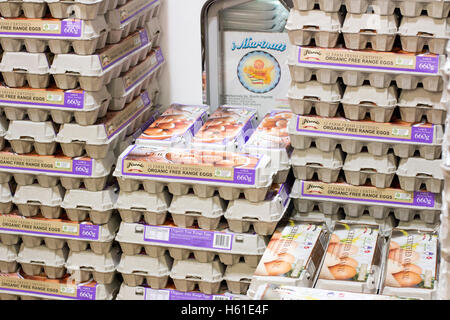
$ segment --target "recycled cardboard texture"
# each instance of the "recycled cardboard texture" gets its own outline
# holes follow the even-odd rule
[[[52,250],[43,245],[32,248],[26,247],[23,242],[18,253],[17,261],[20,265],[24,273],[30,276],[40,276],[43,272],[47,278],[54,279],[58,279],[63,277],[66,273],[65,263],[67,259],[68,253],[67,247]]]
[[[426,190],[433,193],[439,193],[442,191],[444,184],[444,176],[441,168],[440,167],[442,160],[429,160],[413,157],[414,158],[401,159],[396,173],[399,179],[400,185],[401,188],[407,191],[421,191],[424,184]]]
[[[429,92],[422,88],[418,88],[414,90],[402,90],[398,100],[398,106],[400,111],[401,119],[407,122],[421,122],[424,116],[427,122],[435,124],[444,124],[447,113],[447,109],[445,105],[441,100],[443,94],[439,92]]]
[[[19,245],[18,244],[14,245],[6,245],[2,243],[0,243],[0,272],[3,273],[11,273],[16,272],[18,268],[17,257],[19,249]]]
[[[57,145],[55,141],[56,137],[55,128],[54,124],[50,121],[42,122],[35,122],[24,120],[16,120],[10,122],[7,133],[6,133],[5,137],[9,142],[13,151],[20,154],[29,153],[33,151],[40,155],[51,155],[55,153]]]
[[[382,219],[377,219],[373,217],[368,212],[364,212],[360,217],[354,217],[346,216],[343,218],[337,220],[341,223],[348,224],[361,224],[378,226],[380,235],[387,238],[390,236],[393,228],[398,225],[393,214],[389,214],[386,218]],[[421,222],[421,226],[425,226],[425,223]],[[418,220],[414,220],[406,223],[410,223]]]
[[[4,52],[0,64],[0,71],[7,86],[12,87],[23,87],[27,83],[32,88],[39,89],[48,87],[50,78],[49,74],[50,66],[47,54],[41,53],[15,52]]]
[[[13,191],[12,187],[15,186],[11,183],[5,182],[7,183],[4,183],[0,184],[0,213],[4,213],[6,214],[11,212],[13,208],[13,201],[12,203],[13,197]]]
[[[21,186],[17,186],[12,202],[17,206],[19,213],[25,217],[32,217],[38,215],[39,213],[45,218],[52,219],[56,219],[60,218],[62,211],[61,206],[65,191],[60,184],[50,188],[43,187],[38,184],[31,184],[33,185]]]
[[[227,284],[228,289],[231,293],[236,294],[246,294],[251,281],[253,275],[256,269],[247,265],[241,262],[231,266],[227,266],[223,277]]]

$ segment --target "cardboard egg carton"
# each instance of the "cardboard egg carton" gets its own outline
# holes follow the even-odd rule
[[[5,147],[5,140],[4,138],[7,132],[9,125],[9,121],[2,115],[0,115],[0,150],[3,150]],[[1,114],[1,110],[0,112]]]
[[[13,176],[16,183],[21,186],[34,184],[35,179],[43,187],[47,188],[56,186],[60,182],[64,189],[78,189],[83,182],[86,189],[90,191],[98,191],[103,190],[110,175],[115,158],[112,153],[108,154],[104,159],[98,160],[86,157],[82,157],[70,158],[59,154],[51,156],[40,156],[34,153],[28,154],[18,154],[13,152],[8,148],[0,151],[0,157],[2,160],[0,167],[0,179],[1,183],[9,182]]]
[[[218,255],[223,264],[230,265],[237,263],[242,257],[249,266],[256,266],[266,246],[266,238],[254,233],[233,233],[221,226],[215,231],[200,230],[199,228],[179,228],[167,221],[165,225],[159,226],[127,223],[122,222],[118,233],[115,240],[120,243],[124,255],[135,255],[141,253],[143,247],[147,255],[154,257],[162,257],[167,250],[173,259],[178,260],[186,259],[193,253],[198,262],[211,262]]]
[[[427,122],[435,124],[445,124],[445,120],[447,115],[447,109],[445,102],[441,102],[442,93],[425,91],[423,88],[418,88],[414,90],[402,90],[398,100],[398,106],[400,111],[401,119],[406,122],[421,122],[424,116]]]
[[[150,93],[149,86],[154,81],[156,82],[162,66],[165,62],[165,59],[160,48],[157,48],[152,50],[144,60],[112,80],[108,85],[108,89],[112,97],[110,108],[112,110],[122,110],[126,104],[130,102],[145,89]]]
[[[442,160],[428,160],[415,157],[405,159],[401,159],[396,173],[399,179],[400,186],[403,190],[410,191],[419,191],[424,189],[433,193],[439,193],[443,190],[444,184],[444,175],[441,168]],[[425,188],[421,187],[425,184]]]
[[[103,254],[110,251],[117,230],[119,226],[120,220],[116,217],[112,218],[107,224],[101,225],[95,225],[88,221],[82,222],[74,222],[67,219],[47,219],[41,216],[27,218],[20,215],[16,212],[0,215],[0,242],[6,245],[12,245],[17,244],[21,239],[26,247],[32,248],[37,247],[44,243],[47,248],[54,250],[63,248],[67,242],[70,250],[77,252],[84,251],[89,247],[94,252],[98,254]]]
[[[283,217],[289,208],[290,200],[289,196],[292,186],[292,181],[289,181],[284,184],[273,184],[265,200],[258,203],[254,203],[244,199],[238,199],[230,201],[224,215],[227,221],[230,230],[234,232],[248,232],[251,226],[253,226],[253,230],[258,234],[265,236],[273,233],[278,223]]]
[[[313,81],[292,83],[288,93],[289,104],[293,113],[300,115],[306,115],[311,114],[313,107],[316,114],[323,117],[333,117],[335,116],[342,98],[343,92],[342,86],[338,82],[333,84],[323,84],[314,80]]]
[[[73,90],[63,90],[54,88],[42,89],[33,89],[28,87],[16,88],[12,88],[5,86],[0,86],[0,107],[4,112],[7,119],[11,121],[28,119],[35,122],[44,122],[48,120],[50,115],[52,121],[58,124],[69,123],[73,121],[81,125],[92,125],[100,118],[105,116],[110,105],[111,97],[105,86],[96,92],[91,92],[77,89]]]
[[[15,190],[15,185],[12,183],[5,182],[0,184],[0,212],[3,213],[9,213],[12,211],[13,205],[13,194]]]
[[[298,45],[310,45],[313,38],[317,47],[335,47],[338,40],[344,18],[343,14],[338,12],[332,13],[328,13],[324,11],[314,10],[305,11],[291,10],[289,16],[286,26],[291,44]]]
[[[148,32],[147,28],[142,28],[131,34],[116,44],[108,45],[102,49],[91,55],[61,54],[55,55],[51,67],[47,70],[53,77],[58,88],[63,89],[72,89],[76,88],[78,84],[83,89],[89,91],[99,91],[101,87],[110,83],[112,79],[119,77],[122,72],[125,72],[143,60],[151,49],[152,45],[148,36]],[[3,59],[0,66],[0,70],[4,75]]]
[[[345,218],[345,215],[343,211],[339,211],[336,213],[331,215],[327,215],[323,213],[318,210],[314,210],[309,212],[299,212],[294,210],[289,217],[292,220],[302,222],[324,223],[329,230],[333,230],[335,222]]]
[[[344,159],[342,151],[338,148],[333,151],[325,152],[316,148],[303,149],[305,150],[295,149],[291,158],[291,163],[295,177],[302,180],[309,180],[313,178],[315,173],[320,181],[329,182],[336,182],[344,163],[343,159]]]
[[[16,52],[4,52],[1,59],[0,66],[0,71],[7,86],[16,88],[17,87],[23,87],[26,83],[30,87],[36,89],[43,89],[48,87],[50,82],[50,63],[51,59],[48,54],[42,53]],[[102,88],[99,86],[96,91],[100,90]],[[66,89],[74,89],[74,87]]]
[[[63,277],[66,273],[65,265],[68,254],[68,249],[65,247],[58,249],[50,249],[43,245],[31,248],[25,246],[23,242],[18,253],[17,261],[20,265],[24,273],[29,276],[38,276],[42,274],[51,279],[58,279]]]
[[[115,213],[114,206],[118,197],[118,191],[113,185],[101,191],[89,191],[85,189],[79,189],[67,190],[62,201],[61,201],[60,205],[65,211],[69,220],[80,222],[89,219],[92,223],[101,225],[107,223]]]
[[[395,219],[394,215],[392,214],[387,215],[384,219],[378,219],[371,216],[369,212],[365,212],[359,217],[355,217],[345,216],[337,220],[336,222],[344,223],[349,224],[362,224],[378,226],[380,235],[386,238],[390,236],[392,231],[398,224]],[[421,224],[425,225],[422,221]]]
[[[2,243],[0,243],[0,272],[3,273],[12,273],[17,271],[18,267],[17,258],[19,250],[19,246],[18,244],[14,245],[6,245]]]
[[[96,283],[108,285],[114,282],[116,274],[116,270],[120,260],[120,251],[118,247],[113,247],[109,252],[98,254],[91,250],[81,251],[80,252],[70,251],[65,265],[69,274],[71,274],[71,278],[75,280],[77,283],[86,282],[93,279]]]
[[[45,53],[48,46],[50,52],[57,54],[66,54],[72,51],[80,55],[91,55],[97,50],[105,46],[108,33],[110,29],[104,17],[100,15],[93,20],[67,19],[55,19],[51,18],[31,19],[21,17],[9,19],[0,19],[0,43],[4,51],[17,52],[25,47],[26,51],[34,53]]]
[[[379,123],[367,120],[361,121],[354,121],[343,118],[323,118],[315,116],[298,116],[290,121],[288,129],[292,144],[294,148],[304,150],[310,148],[313,142],[318,149],[325,152],[330,152],[335,150],[338,145],[348,154],[353,154],[360,153],[363,147],[367,147],[369,153],[376,156],[386,155],[392,149],[394,153],[397,157],[404,158],[412,157],[417,151],[423,159],[432,160],[440,158],[443,138],[443,127],[440,125],[435,125],[427,123],[409,123],[397,120],[389,123]]]
[[[255,271],[255,267],[248,266],[246,263],[241,262],[234,265],[226,267],[223,277],[227,284],[228,289],[231,293],[236,294],[241,294],[245,295],[247,292],[253,275]]]
[[[272,237],[265,252],[256,269],[251,282],[248,292],[249,297],[254,297],[259,286],[267,283],[276,284],[283,284],[304,287],[312,287],[320,267],[325,251],[329,236],[326,226],[322,223],[303,222],[288,220],[279,227]]]
[[[17,207],[20,214],[25,217],[33,217],[40,214],[45,218],[52,219],[56,219],[60,218],[62,211],[61,206],[64,196],[64,190],[60,184],[50,188],[43,187],[38,184],[31,184],[33,185],[18,186],[14,194],[12,201]]]
[[[203,151],[196,148],[187,149],[141,146],[135,145],[128,148],[120,155],[114,173],[122,191],[138,191],[141,184],[148,193],[159,193],[167,186],[172,195],[186,195],[191,188],[198,197],[212,197],[217,189],[222,199],[233,200],[238,198],[242,192],[248,200],[254,202],[264,201],[275,174],[270,166],[270,160],[267,156],[252,155],[232,152],[212,151]],[[195,172],[190,168],[196,168]]]
[[[446,54],[446,47],[450,34],[449,18],[445,18],[439,19],[427,16],[420,16],[415,17],[403,17],[400,25],[398,31],[399,32],[403,50],[410,52],[422,52],[425,45],[428,46],[429,52],[437,54]]]
[[[345,175],[345,179],[348,184],[359,186],[365,185],[369,179],[370,184],[378,188],[386,188],[390,187],[396,173],[397,167],[397,159],[392,152],[382,156],[374,156],[367,152],[363,152],[356,154],[348,154],[346,157],[343,168]],[[406,190],[409,191],[416,191],[414,190]],[[424,159],[422,160],[429,161]]]
[[[131,255],[133,256],[122,255],[120,262],[116,270],[121,273],[125,286],[136,287],[145,284],[153,289],[163,289],[167,285],[173,261],[168,254],[156,258],[143,254]]]
[[[377,122],[390,122],[392,115],[397,104],[397,89],[394,85],[384,89],[372,87],[368,85],[364,85],[359,87],[347,87],[341,101],[346,119],[352,120],[364,120],[368,112],[370,116],[370,120]]]
[[[131,0],[118,7],[113,10],[108,11],[105,15],[106,20],[111,29],[108,35],[108,43],[116,43],[120,41],[120,39],[127,37],[130,33],[135,31],[139,28],[144,27],[147,22],[154,17],[158,17],[161,2],[158,0],[144,1],[146,0]]]
[[[439,220],[442,202],[441,195],[425,191],[415,192],[410,192],[399,189],[389,188],[382,189],[370,186],[354,186],[344,183],[327,183],[312,181],[303,181],[297,180],[294,185],[291,195],[293,199],[296,210],[303,212],[310,212],[317,205],[320,211],[326,214],[333,214],[338,212],[339,208],[343,208],[346,215],[350,217],[360,217],[366,209],[372,217],[376,219],[385,219],[390,212],[394,213],[395,217],[401,221],[412,221],[418,215],[423,222],[434,226]]]
[[[156,16],[151,18],[149,22],[150,34],[152,40],[152,44],[153,48],[156,48],[160,47],[161,33],[161,31],[162,33],[160,20],[158,16]]]
[[[53,155],[56,151],[57,143],[55,142],[57,129],[55,129],[55,125],[51,121],[41,122],[35,122],[27,120],[15,120],[10,122],[5,138],[9,143],[14,153],[15,152],[21,154],[31,153],[33,151],[40,155]]]
[[[307,82],[312,80],[312,75],[316,76],[317,81],[324,84],[334,84],[340,77],[346,86],[362,86],[365,80],[369,81],[371,86],[378,88],[387,88],[395,81],[397,88],[408,90],[416,89],[420,82],[426,91],[439,92],[443,90],[443,81],[439,70],[444,67],[445,59],[444,55],[426,54],[412,54],[399,51],[387,52],[375,52],[371,50],[354,50],[339,48],[302,47],[296,46],[291,48],[288,63],[292,80],[296,82]],[[373,58],[376,53],[376,59]]]

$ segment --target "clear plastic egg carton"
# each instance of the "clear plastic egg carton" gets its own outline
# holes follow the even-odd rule
[[[64,189],[77,189],[83,184],[86,189],[90,191],[101,191],[105,187],[111,172],[112,167],[115,161],[115,157],[112,153],[108,154],[104,159],[98,160],[86,157],[69,158],[60,154],[52,156],[40,156],[34,153],[28,154],[20,154],[14,153],[9,149],[5,149],[0,152],[1,163],[0,168],[0,182],[5,183],[10,181],[12,177],[19,186],[30,185],[37,181],[40,186],[47,188],[54,187],[60,182]]]
[[[343,89],[339,82],[332,84],[323,84],[314,80],[313,81],[292,83],[288,93],[289,104],[293,112],[298,115],[306,115],[311,114],[313,107],[316,114],[323,117],[333,117],[336,115],[343,93]]]
[[[110,251],[105,253],[99,254],[96,253],[91,250],[79,251],[81,252],[70,251],[65,265],[68,273],[72,276],[70,278],[74,280],[78,283],[82,282],[86,282],[93,279],[96,283],[107,285],[113,283],[116,277],[116,270],[120,260],[120,251],[118,247],[112,247]]]
[[[50,55],[43,53],[15,52],[3,52],[0,64],[0,69],[3,79],[7,86],[15,88],[18,87],[23,87],[26,83],[30,87],[36,89],[44,89],[48,87],[50,82],[50,63],[51,59]],[[100,86],[97,90],[101,90]]]
[[[59,219],[62,213],[61,205],[64,197],[65,190],[59,184],[53,187],[47,188],[43,187],[38,184],[31,184],[33,185],[18,186],[15,192],[12,200],[21,215],[25,217],[33,217],[39,215],[49,219]]]
[[[439,92],[443,90],[443,82],[440,72],[445,63],[445,56],[432,54],[412,54],[399,51],[389,52],[376,52],[369,50],[352,50],[340,48],[335,49],[312,47],[292,47],[288,62],[292,80],[296,82],[307,82],[312,80],[312,75],[316,76],[317,81],[324,84],[334,84],[340,77],[346,86],[362,86],[365,80],[369,81],[371,86],[378,88],[387,88],[395,81],[397,88],[408,90],[416,89],[420,82],[426,91]]]
[[[12,214],[4,214],[0,215],[0,241],[6,245],[13,245],[19,243],[20,238],[25,246],[31,248],[37,247],[44,243],[47,248],[54,250],[63,248],[67,242],[70,250],[76,252],[85,251],[89,247],[94,252],[98,254],[104,254],[110,251],[117,230],[119,226],[120,220],[117,216],[110,220],[107,224],[101,225],[95,225],[87,221],[78,223],[71,221],[66,218],[62,219],[47,219],[40,216],[25,218],[14,211]]]
[[[53,77],[58,88],[66,90],[76,88],[78,84],[82,89],[89,91],[98,91],[105,85],[109,84],[112,79],[119,77],[121,73],[126,71],[140,62],[145,59],[152,46],[148,34],[147,28],[143,28],[133,33],[116,44],[108,45],[92,55],[61,54],[55,55],[51,67],[47,70]],[[3,59],[0,65],[0,70],[4,76]],[[7,82],[10,87],[11,85]]]
[[[153,289],[162,289],[166,287],[169,279],[169,277],[173,261],[167,253],[164,255],[156,258],[143,254],[139,254],[130,256],[126,255],[122,255],[120,262],[117,268],[117,270],[122,276],[125,285],[132,287],[136,287],[145,284]]]
[[[119,157],[114,174],[122,191],[138,191],[141,185],[149,193],[161,193],[166,185],[170,193],[177,195],[186,195],[191,188],[198,197],[212,197],[217,189],[222,199],[233,200],[239,198],[242,192],[248,200],[254,202],[263,201],[272,183],[274,173],[270,165],[269,157],[230,152],[197,150],[198,149],[183,149],[143,146],[134,145],[127,148]],[[173,169],[173,171],[158,169],[162,166]],[[196,167],[198,171],[192,172],[191,167]]]
[[[12,245],[6,245],[2,243],[0,243],[0,272],[3,273],[12,273],[17,271],[19,264],[18,266],[17,259],[19,250],[19,246],[18,244]]]
[[[18,88],[12,88],[4,86],[0,86],[0,109],[4,111],[6,118],[11,121],[16,120],[23,120],[27,118],[35,122],[46,122],[50,117],[53,122],[59,124],[74,122],[81,125],[92,125],[100,118],[105,117],[111,101],[111,96],[105,86],[96,92],[91,92],[83,90],[63,90],[55,88],[41,89],[33,89],[28,87]]]
[[[360,217],[367,210],[372,217],[376,219],[385,219],[390,212],[394,213],[395,218],[401,221],[412,221],[417,215],[425,224],[434,225],[439,222],[439,216],[441,212],[441,206],[442,202],[441,195],[425,191],[415,192],[409,192],[401,189],[387,188],[382,189],[370,186],[355,186],[344,183],[327,183],[312,181],[303,181],[297,180],[294,185],[291,195],[296,209],[300,212],[311,212],[316,205],[321,212],[328,215],[337,213],[340,208],[343,208],[345,213],[349,217]]]
[[[354,121],[343,118],[324,118],[313,116],[298,116],[290,121],[288,129],[291,140],[292,146],[296,149],[304,150],[310,148],[313,142],[318,149],[325,152],[330,152],[335,150],[339,144],[343,151],[348,154],[354,154],[362,152],[363,147],[367,147],[368,152],[373,155],[378,156],[385,155],[392,149],[394,154],[398,157],[403,158],[412,157],[417,151],[423,159],[432,160],[440,158],[442,149],[443,133],[443,127],[440,125],[435,125],[427,123],[409,123],[396,120],[389,123],[379,123],[371,121]]]
[[[226,282],[229,291],[233,294],[241,294],[245,295],[247,292],[254,273],[256,268],[248,265],[242,262],[236,264],[231,266],[227,266],[224,273],[223,278]]]
[[[87,220],[87,219],[93,223],[101,225],[107,223],[115,213],[114,206],[118,197],[118,189],[114,186],[110,186],[101,191],[89,191],[85,189],[79,189],[67,190],[64,196],[64,198],[60,205],[64,210],[70,220],[79,222]]]
[[[251,225],[257,234],[265,236],[273,233],[278,223],[283,217],[289,208],[290,200],[289,196],[292,185],[292,180],[283,184],[273,184],[264,202],[254,203],[244,199],[238,199],[230,201],[226,210],[224,216],[227,221],[229,229],[234,232],[248,232]]]
[[[310,10],[314,9],[315,4],[319,4],[321,10],[328,12],[338,12],[343,4],[345,5],[347,12],[358,14],[366,13],[369,7],[378,15],[393,15],[395,9],[399,8],[402,16],[407,17],[415,17],[420,16],[423,10],[427,10],[427,15],[436,18],[445,18],[449,15],[450,7],[450,1],[446,0],[294,0],[293,3],[296,10]]]
[[[81,55],[91,55],[97,50],[105,46],[109,30],[109,27],[103,16],[99,16],[94,20],[88,20],[70,19],[56,20],[52,18],[34,19],[22,18],[4,19],[0,19],[0,43],[4,51],[11,52],[17,52],[24,48],[27,51],[33,53],[45,53],[48,46],[50,52],[57,54],[66,54],[72,51],[76,54]]]
[[[332,13],[317,10],[303,11],[291,10],[286,24],[286,28],[291,44],[301,46],[306,45],[310,45],[313,38],[317,47],[335,47],[337,44],[342,25],[344,18],[343,14],[338,12]]]
[[[112,110],[122,110],[126,104],[131,102],[138,94],[149,87],[151,82],[156,81],[159,77],[161,66],[165,63],[165,59],[160,48],[157,48],[152,50],[144,60],[128,70],[128,71],[111,80],[107,87],[112,97],[110,108]]]
[[[67,259],[68,253],[67,247],[52,250],[43,245],[31,248],[26,246],[22,243],[18,254],[17,261],[20,264],[21,268],[26,275],[33,276],[38,276],[42,274],[51,279],[58,279],[63,277],[66,273],[65,263]]]
[[[164,225],[158,226],[138,224],[134,224],[122,222],[118,233],[115,240],[120,243],[124,255],[135,255],[141,253],[143,247],[147,255],[154,257],[158,257],[163,256],[166,251],[169,251],[170,256],[176,260],[180,260],[187,259],[192,252],[197,261],[202,262],[211,262],[218,255],[223,264],[232,265],[239,262],[242,257],[249,266],[256,266],[265,249],[267,241],[265,237],[252,233],[234,233],[229,231],[222,226],[216,231],[201,230],[197,228],[179,228],[168,222]]]
[[[416,157],[412,157],[407,159],[401,159],[398,166],[396,173],[398,177],[401,189],[408,191],[415,191],[426,190],[433,193],[441,193],[444,187],[444,175],[441,168],[442,160],[439,159],[435,160],[428,160]]]
[[[434,124],[445,124],[445,120],[447,115],[447,110],[445,102],[441,102],[442,92],[431,92],[427,91],[422,88],[418,88],[414,90],[402,90],[398,99],[398,106],[400,111],[401,119],[406,122],[420,122],[425,117],[427,122]]]
[[[120,41],[120,39],[127,37],[130,33],[135,31],[139,28],[141,28],[151,19],[158,16],[161,2],[158,0],[131,0],[126,2],[122,5],[114,9],[109,11],[105,14],[105,18],[108,24],[111,29],[108,35],[108,43],[116,43]]]
[[[397,16],[393,15],[383,16],[370,13],[365,13],[359,14],[347,13],[342,27],[342,31],[346,48],[356,50],[361,50],[367,48],[369,43],[374,51],[391,51],[393,47],[396,38],[398,22]]]

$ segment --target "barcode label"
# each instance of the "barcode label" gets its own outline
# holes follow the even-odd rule
[[[214,239],[213,246],[214,248],[225,249],[231,249],[231,235],[217,233],[215,234],[214,235]]]
[[[227,296],[214,295],[212,300],[232,300],[232,298]]]
[[[168,228],[154,227],[147,226],[145,229],[145,236],[144,234],[145,239],[154,240],[165,241],[169,241],[170,235],[170,231]]]
[[[145,300],[170,300],[170,291],[166,290],[158,290],[154,289],[146,288]]]

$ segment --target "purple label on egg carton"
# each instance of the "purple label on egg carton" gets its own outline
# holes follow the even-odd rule
[[[81,27],[82,21],[80,20],[63,20],[61,24],[61,28],[62,36],[78,37],[81,36],[81,31],[82,31]]]
[[[78,92],[65,92],[64,95],[64,104],[62,107],[72,108],[77,109],[83,109],[84,105],[84,90],[82,93]]]
[[[73,160],[72,171],[73,174],[85,176],[91,176],[92,174],[92,159],[88,159],[90,160]]]
[[[99,238],[99,225],[84,224],[80,224],[79,227],[79,234],[78,238],[88,240],[98,240]]]
[[[93,287],[92,287],[80,285],[77,286],[77,300],[96,300],[96,298],[97,284]]]
[[[157,289],[145,288],[144,300],[233,300],[232,296],[228,295],[214,295],[206,294],[199,292],[183,292],[171,289]]]
[[[411,135],[411,140],[412,142],[425,143],[429,144],[433,143],[434,133],[434,128],[421,127],[417,126],[413,126],[412,128]]]
[[[435,205],[435,194],[428,192],[414,192],[414,196],[413,205],[415,206],[424,207],[428,207],[433,208]]]

